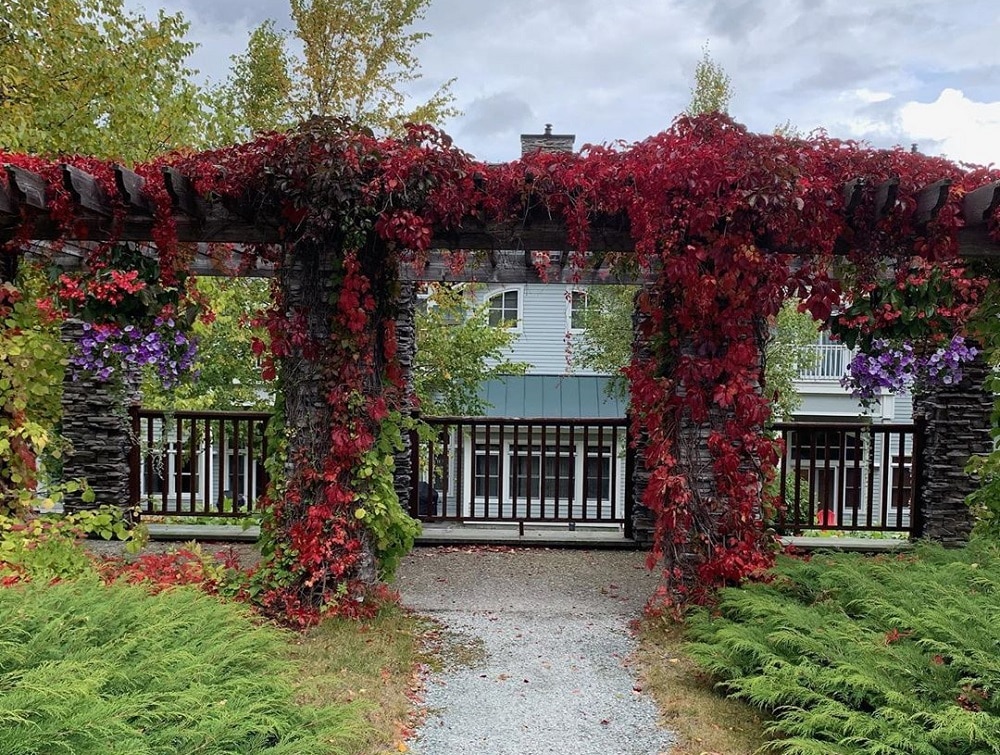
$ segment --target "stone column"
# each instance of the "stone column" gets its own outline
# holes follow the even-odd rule
[[[413,367],[416,350],[416,335],[415,308],[416,286],[411,282],[400,282],[397,303],[396,329],[397,343],[397,357],[403,378],[408,405],[406,409],[412,412],[413,384]],[[409,433],[403,433],[404,448],[395,454],[394,485],[401,505],[406,512],[410,510],[410,498],[412,487],[412,457],[411,438]]]
[[[914,537],[924,537],[951,547],[963,545],[967,542],[973,523],[971,512],[964,499],[977,488],[976,480],[965,472],[966,464],[973,455],[990,453],[993,448],[991,425],[994,397],[984,386],[989,370],[984,360],[978,358],[965,368],[963,380],[958,385],[937,387],[932,391],[914,397],[914,416],[924,422],[924,433],[920,456],[920,466],[915,507]]]
[[[103,381],[88,373],[78,373],[68,370],[63,386],[62,407],[62,435],[70,446],[63,458],[62,480],[84,479],[95,494],[94,503],[83,503],[79,493],[66,495],[65,502],[66,511],[112,504],[124,508],[130,507],[129,494],[130,473],[128,456],[131,448],[131,425],[128,413],[128,390],[119,385]],[[76,343],[83,337],[83,323],[77,320],[69,320],[62,327],[62,339],[71,345]]]
[[[625,482],[630,486],[626,493],[632,500],[631,517],[631,532],[633,540],[644,548],[652,545],[655,528],[655,518],[653,512],[642,503],[645,492],[651,475],[644,464],[644,454],[648,439],[645,432],[640,432],[638,436],[630,439],[635,441],[635,448],[631,479]],[[633,355],[641,360],[651,357],[651,347],[648,339],[644,334],[649,332],[648,322],[649,316],[643,313],[637,305],[638,292],[633,300],[633,313],[632,317],[633,337]]]

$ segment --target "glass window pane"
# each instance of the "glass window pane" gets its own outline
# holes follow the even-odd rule
[[[589,499],[609,500],[610,496],[610,486],[611,474],[610,455],[601,457],[587,457],[585,464],[585,496]]]
[[[581,330],[585,328],[585,315],[588,302],[588,298],[586,292],[574,291],[571,295],[571,302],[570,325],[572,329]]]
[[[474,486],[474,495],[478,497],[497,497],[499,493],[500,460],[498,455],[493,454],[487,455],[477,452],[475,459]]]
[[[519,291],[507,291],[495,295],[489,299],[489,325],[494,326],[504,325],[516,327],[518,323],[518,311]]]

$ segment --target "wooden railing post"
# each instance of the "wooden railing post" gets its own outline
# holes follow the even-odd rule
[[[129,473],[129,507],[136,521],[139,519],[139,506],[141,495],[142,458],[141,451],[141,423],[138,405],[133,404],[129,406],[130,431],[128,459]]]
[[[410,482],[407,501],[407,508],[411,517],[417,518],[419,502],[418,499],[418,487],[420,472],[420,440],[418,430],[414,427],[409,430],[410,476]]]
[[[636,450],[632,442],[632,428],[631,417],[626,417],[625,442],[625,489],[624,524],[623,532],[625,539],[634,540],[634,527],[633,516],[636,493],[634,475],[635,477]]]
[[[912,480],[913,484],[911,518],[911,539],[918,539],[924,537],[926,528],[926,504],[924,490],[926,480],[923,459],[925,445],[926,419],[921,413],[913,417],[914,433],[912,460]]]

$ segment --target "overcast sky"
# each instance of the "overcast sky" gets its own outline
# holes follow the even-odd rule
[[[454,93],[463,115],[443,125],[458,146],[487,161],[506,161],[518,157],[520,133],[539,133],[548,122],[556,133],[575,133],[576,144],[636,141],[665,129],[689,101],[694,69],[707,42],[713,59],[730,74],[734,94],[729,113],[755,131],[769,132],[786,121],[803,133],[822,126],[832,136],[865,140],[878,147],[918,143],[921,152],[979,163],[1000,162],[1000,0],[869,0],[863,4],[846,0],[432,0],[419,29],[433,35],[419,48],[425,91],[413,90],[414,97],[425,96],[446,80],[455,78]],[[286,0],[161,0],[164,9],[182,12],[191,24],[190,37],[202,45],[191,63],[215,81],[225,79],[230,55],[244,51],[249,30],[268,17],[289,26]]]

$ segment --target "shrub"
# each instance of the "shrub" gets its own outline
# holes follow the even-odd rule
[[[152,596],[141,588],[118,584],[106,586],[94,578],[52,585],[31,583],[0,591],[0,736],[0,755],[67,753],[83,755],[206,753],[258,753],[300,755],[335,752],[340,741],[363,725],[351,706],[322,709],[297,706],[293,699],[281,632],[252,624],[244,611],[183,587]]]
[[[1000,562],[997,545],[979,540],[962,552],[923,545],[912,555],[874,558],[848,554],[779,560],[773,581],[725,590],[713,611],[701,610],[690,617],[691,655],[714,675],[729,694],[773,712],[778,751],[795,755],[841,753],[957,755],[1000,751]]]

